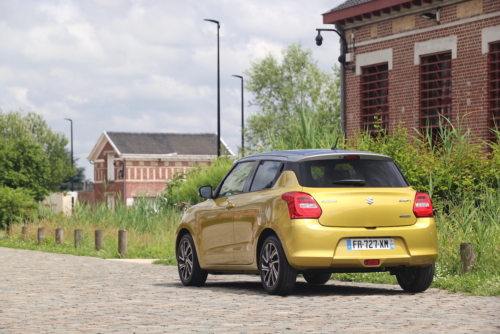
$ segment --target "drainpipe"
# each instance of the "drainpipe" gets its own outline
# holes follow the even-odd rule
[[[125,206],[127,205],[126,186],[126,159],[123,159],[123,172],[124,190],[124,196],[123,194]]]
[[[346,74],[345,70],[345,66],[343,63],[341,66],[340,78],[341,84],[341,90],[340,94],[341,102],[341,115],[340,113],[341,121],[341,125],[342,133],[344,137],[345,140],[346,137],[346,103],[345,99],[346,93],[345,95],[346,90],[345,85],[346,87],[346,82],[345,78]],[[335,28],[341,33],[345,40],[345,33],[341,26],[337,24],[335,24]],[[344,49],[344,45],[341,41],[340,45],[341,44],[340,48],[341,54],[347,54],[348,50],[342,50]]]

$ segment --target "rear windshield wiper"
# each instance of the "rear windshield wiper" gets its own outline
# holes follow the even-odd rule
[[[366,182],[365,180],[357,179],[346,179],[342,180],[339,180],[331,182],[334,184],[356,185],[359,186],[363,186],[367,183]]]

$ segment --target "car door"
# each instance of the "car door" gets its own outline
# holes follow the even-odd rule
[[[234,198],[241,196],[244,191],[246,183],[254,164],[254,161],[237,163],[226,177],[216,193],[215,198],[209,201],[198,213],[197,218],[200,229],[200,248],[203,263],[214,265],[225,264],[234,264],[234,258],[233,253],[234,241],[233,216]]]
[[[255,236],[260,225],[270,219],[273,198],[270,198],[270,193],[269,189],[273,186],[282,166],[281,161],[263,161],[259,162],[252,181],[248,186],[249,191],[241,196],[235,197],[232,201],[233,206],[234,232],[234,256],[235,264],[252,264],[255,252]]]

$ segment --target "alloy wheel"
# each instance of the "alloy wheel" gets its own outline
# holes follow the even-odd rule
[[[263,276],[263,280],[268,287],[273,287],[276,283],[278,279],[279,268],[280,264],[278,251],[276,247],[273,243],[268,243],[265,247],[264,251],[262,254],[262,261],[261,268]]]
[[[186,281],[191,277],[193,270],[193,251],[191,245],[188,240],[183,240],[178,257],[178,262],[180,274],[183,280]]]

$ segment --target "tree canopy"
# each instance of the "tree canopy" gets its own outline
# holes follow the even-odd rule
[[[36,200],[42,200],[52,191],[57,191],[60,187],[60,183],[65,179],[75,174],[75,170],[71,166],[71,159],[64,147],[68,144],[67,138],[62,134],[56,133],[51,130],[41,115],[19,111],[5,113],[0,110],[0,185],[14,189],[23,188],[29,191]]]
[[[332,145],[340,134],[340,87],[339,70],[336,66],[330,71],[322,71],[313,59],[311,50],[304,50],[300,44],[293,44],[281,51],[283,56],[281,61],[271,54],[261,59],[251,63],[250,68],[244,72],[248,76],[246,88],[254,96],[249,104],[257,107],[259,111],[247,118],[247,125],[245,131],[245,136],[249,152],[274,149],[317,148],[321,146]]]

